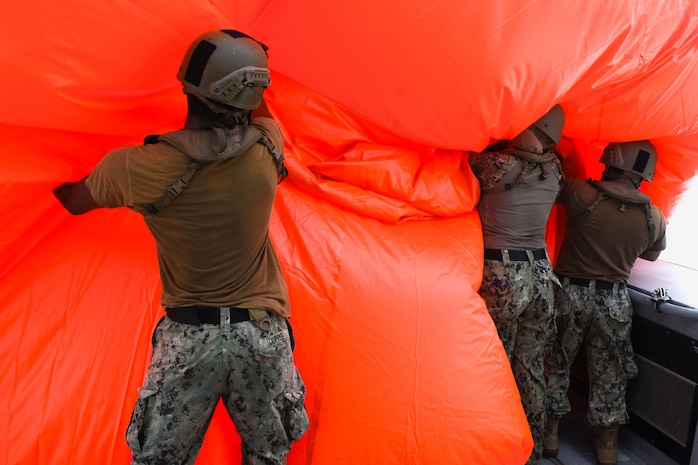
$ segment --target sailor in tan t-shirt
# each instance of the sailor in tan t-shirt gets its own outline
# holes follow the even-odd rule
[[[277,123],[270,117],[258,116],[264,90],[270,84],[266,46],[239,31],[209,31],[195,40],[186,53],[177,77],[187,93],[188,111],[183,129],[147,139],[143,145],[119,148],[107,154],[84,180],[59,186],[53,193],[73,215],[101,207],[127,207],[141,214],[156,242],[162,287],[161,302],[167,313],[154,329],[152,360],[126,433],[134,465],[161,463],[193,464],[217,404],[222,400],[242,440],[243,463],[285,464],[290,447],[308,429],[308,416],[304,407],[305,387],[293,361],[288,290],[277,255],[268,235],[270,217],[278,183],[285,177],[283,136]]]
[[[546,248],[545,233],[549,215],[560,190],[563,178],[559,160],[551,149],[552,145],[559,142],[564,121],[564,111],[557,104],[551,110],[503,147],[492,148],[469,156],[470,165],[481,185],[481,196],[478,206],[483,232],[484,248],[484,263],[483,278],[479,293],[486,303],[510,362],[534,441],[534,447],[527,465],[536,465],[542,454],[542,443],[545,420],[545,385],[543,369],[543,357],[546,341],[552,337],[554,308],[553,303],[554,287],[559,284],[553,270]]]
[[[606,165],[601,181],[566,180],[559,198],[568,215],[566,231],[555,269],[564,287],[556,294],[558,337],[546,359],[548,378],[548,421],[546,431],[544,456],[555,456],[558,450],[557,433],[559,418],[571,410],[567,394],[571,366],[580,348],[585,345],[590,387],[588,417],[591,424],[601,428],[595,444],[598,462],[603,465],[617,463],[617,442],[618,426],[628,422],[625,400],[626,382],[637,373],[630,337],[632,316],[632,307],[626,284],[637,257],[655,261],[666,245],[664,216],[647,195],[638,191],[642,180],[651,181],[654,176],[657,155],[654,146],[648,141],[610,143],[605,149],[600,161]]]

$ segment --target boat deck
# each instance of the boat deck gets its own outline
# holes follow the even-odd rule
[[[539,465],[596,465],[596,461],[592,446],[594,433],[586,418],[586,399],[578,390],[570,389],[570,401],[572,405],[572,412],[561,418],[559,426],[559,452],[557,458],[544,458],[539,461]],[[631,430],[629,426],[623,425],[619,432],[619,442],[618,465],[681,465]]]

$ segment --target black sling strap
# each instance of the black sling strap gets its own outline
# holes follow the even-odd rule
[[[146,205],[146,210],[151,214],[156,214],[175,199],[189,184],[197,169],[201,166],[201,162],[197,161],[193,161],[190,165],[189,169],[173,184],[167,190],[164,195],[155,201]],[[288,171],[284,165],[284,156],[276,148],[272,141],[267,137],[262,135],[257,142],[265,146],[276,162],[279,175],[278,183],[282,182],[288,175]],[[159,142],[159,135],[148,135],[143,142],[146,144],[154,144]]]

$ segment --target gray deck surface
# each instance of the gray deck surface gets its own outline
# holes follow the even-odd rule
[[[557,457],[553,459],[547,458],[540,460],[539,465],[597,465],[591,444],[593,440],[594,434],[593,430],[586,419],[586,401],[582,395],[570,389],[570,399],[573,410],[567,415],[561,418],[559,428],[559,452]],[[622,426],[619,433],[619,444],[618,465],[679,465],[676,461],[667,456],[625,426]]]

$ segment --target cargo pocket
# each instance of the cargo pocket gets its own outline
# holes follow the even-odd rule
[[[300,385],[299,389],[291,390],[284,393],[284,415],[283,422],[284,428],[288,437],[291,442],[298,440],[307,430],[309,426],[309,418],[304,404],[305,390],[297,374],[297,380]]]
[[[625,299],[622,295],[618,296],[614,293],[606,302],[610,318],[609,323],[611,326],[607,336],[615,348],[620,367],[626,380],[636,377],[639,371],[635,358],[630,335],[631,331],[632,313],[632,307],[629,303],[629,299]]]
[[[143,387],[139,389],[139,396],[136,401],[126,433],[126,442],[132,451],[134,459],[141,452],[148,419],[150,414],[153,396],[157,394],[159,390],[158,383],[154,382],[150,377],[147,377]]]
[[[630,323],[632,316],[632,308],[626,304],[626,302],[621,298],[615,296],[611,296],[606,301],[606,305],[609,310],[609,314],[612,319],[619,323],[621,328],[625,328]]]

